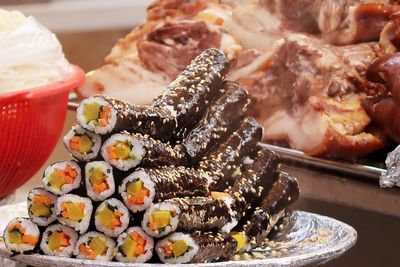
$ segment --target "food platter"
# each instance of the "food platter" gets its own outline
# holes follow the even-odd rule
[[[282,223],[284,226],[282,231],[274,233],[266,248],[254,250],[252,254],[238,255],[234,258],[239,261],[220,262],[214,263],[196,264],[196,266],[208,266],[212,267],[223,266],[301,266],[320,264],[331,260],[337,258],[353,246],[357,239],[357,233],[353,227],[332,218],[302,211],[293,211],[288,213]],[[114,262],[107,262],[73,259],[54,257],[35,254],[29,255],[18,255],[13,257],[13,260],[33,266],[58,266],[62,267],[73,266],[100,266],[109,267],[113,266],[118,267],[127,266],[126,264]],[[26,215],[26,203],[20,203],[18,204],[0,207],[0,213],[2,217],[0,220],[0,229],[4,229],[9,219],[13,217]],[[0,246],[0,257],[8,258],[10,255],[4,248],[3,243]],[[161,264],[147,263],[149,264],[129,264],[129,266],[166,266]],[[250,260],[241,260],[245,258]]]

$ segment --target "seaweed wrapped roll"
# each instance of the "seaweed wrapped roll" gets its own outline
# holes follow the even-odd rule
[[[210,173],[213,178],[213,180],[210,186],[210,190],[215,191],[222,191],[234,183],[235,173],[239,170],[244,159],[256,146],[262,137],[262,127],[253,118],[247,117],[241,121],[239,129],[232,133],[224,143],[210,153],[204,161],[200,162],[200,168]]]
[[[192,160],[193,163],[199,160],[214,147],[224,140],[227,135],[237,127],[237,123],[246,110],[250,100],[246,91],[239,84],[229,81],[225,81],[222,85],[222,95],[213,102],[204,116],[198,124],[188,135],[183,141],[187,153]]]
[[[103,234],[93,231],[91,231],[79,237],[74,250],[74,254],[77,258],[82,259],[86,259],[107,261],[111,261],[114,256],[114,251],[116,244],[114,240],[107,236]]]
[[[283,215],[284,210],[299,199],[299,189],[297,180],[286,173],[280,173],[277,181],[273,185],[270,191],[262,201],[259,207],[257,207],[254,213],[251,217],[249,221],[244,227],[244,231],[249,240],[251,246],[254,247],[262,243],[268,235],[272,228]]]
[[[161,108],[156,109],[151,107],[134,105],[112,98],[100,95],[96,95],[82,100],[77,110],[77,118],[78,122],[83,128],[101,135],[112,134],[124,131],[147,134],[157,139],[165,140],[169,140],[177,125],[175,119],[168,110]]]
[[[75,189],[79,188],[82,180],[81,169],[77,162],[73,161],[62,161],[60,162],[54,163],[48,166],[45,171],[42,180],[43,187],[48,191],[54,194],[58,195],[62,195],[70,192]]]
[[[114,179],[113,170],[111,166],[107,162],[101,161],[93,161],[86,164],[85,169],[85,182],[87,194],[93,201],[102,201],[107,198],[111,196],[115,193],[115,183]]]
[[[157,242],[155,250],[160,260],[164,263],[172,264],[193,263],[203,263],[215,261],[219,259],[229,258],[235,251],[237,246],[236,240],[227,235],[220,233],[210,233],[212,232],[203,233],[198,231],[193,233],[185,233],[179,232],[173,233],[162,239]]]
[[[181,166],[177,167],[171,166],[154,169],[138,169],[123,180],[119,188],[119,192],[125,204],[132,212],[136,212],[145,210],[153,203],[157,203],[164,200],[176,197],[205,196],[209,196],[209,192],[208,188],[210,179],[206,173],[200,170],[189,169]]]
[[[10,221],[6,227],[3,235],[5,244],[8,250],[15,253],[22,253],[34,250],[39,242],[40,236],[40,232],[38,226],[27,218],[19,217]]]
[[[98,157],[102,142],[100,135],[96,134],[85,129],[79,125],[75,125],[63,138],[64,144],[67,150],[73,157],[79,161],[89,161],[94,159]]]
[[[55,224],[48,226],[45,230],[42,235],[42,239],[40,244],[40,248],[43,253],[47,255],[53,256],[66,257],[71,257],[77,241],[78,239],[78,234],[72,229],[66,226],[59,224]]]
[[[223,199],[218,199],[206,197],[195,197],[191,198],[175,198],[151,205],[149,209],[145,213],[142,222],[142,228],[150,235],[154,237],[162,237],[173,231],[187,231],[192,232],[196,230],[205,231],[210,231],[214,230],[228,233],[237,225],[237,221],[235,218],[235,213],[231,207],[233,200],[230,198]]]
[[[28,194],[27,203],[29,218],[35,223],[40,226],[46,226],[55,221],[56,219],[55,205],[58,198],[53,194],[47,191],[42,188],[33,188]]]
[[[115,198],[111,198],[104,201],[97,207],[94,217],[96,229],[101,232],[102,232],[108,236],[112,237],[116,237],[120,234],[127,228],[129,224],[130,218],[129,212],[122,202]]]
[[[121,262],[130,263],[142,263],[146,262],[152,258],[153,254],[154,243],[153,238],[149,236],[139,227],[131,227],[119,236],[117,242],[117,253],[115,257],[117,261]]]
[[[81,234],[85,233],[88,230],[93,208],[92,201],[88,198],[75,195],[71,194],[67,194],[62,196],[57,199],[56,208],[56,212],[58,221],[62,224],[70,227]]]
[[[153,108],[160,108],[171,111],[172,115],[176,118],[177,124],[177,129],[176,133],[181,137],[187,134],[201,118],[205,112],[207,105],[218,92],[221,84],[229,69],[229,61],[221,51],[212,48],[204,51],[193,60],[166,89],[162,94],[153,101]]]
[[[233,208],[236,212],[237,218],[239,221],[245,215],[248,210],[252,211],[259,203],[261,198],[271,189],[272,185],[276,180],[278,176],[277,173],[279,162],[279,158],[275,153],[270,150],[262,147],[257,153],[251,164],[247,164],[244,171],[236,179],[232,188],[226,190],[234,199]]]

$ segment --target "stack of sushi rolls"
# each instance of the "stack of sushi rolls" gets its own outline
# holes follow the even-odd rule
[[[256,247],[263,241],[287,208],[298,199],[299,193],[296,179],[279,172],[279,157],[269,150],[259,146],[262,136],[262,127],[252,118],[244,115],[250,100],[247,93],[239,84],[224,80],[229,68],[229,61],[218,49],[208,49],[195,58],[150,106],[137,106],[105,96],[97,95],[83,100],[77,110],[77,123],[63,138],[64,145],[72,158],[49,165],[44,172],[42,181],[43,187],[31,189],[27,198],[29,218],[15,218],[6,227],[4,237],[6,246],[13,253],[40,253],[51,256],[129,263],[142,263],[159,260],[165,263],[196,263],[230,259],[235,253]]]

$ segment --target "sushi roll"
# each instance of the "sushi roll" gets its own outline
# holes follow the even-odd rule
[[[212,48],[204,51],[193,60],[166,89],[166,90],[153,101],[152,107],[170,110],[175,117],[177,122],[176,134],[175,138],[179,139],[187,134],[203,116],[207,108],[208,104],[218,93],[221,84],[229,70],[229,61],[221,51]]]
[[[67,150],[73,157],[79,161],[89,161],[97,158],[102,144],[102,140],[100,135],[96,134],[85,129],[79,125],[75,125],[63,138],[64,144]]]
[[[6,247],[10,252],[17,253],[23,253],[31,251],[35,249],[39,242],[40,236],[40,232],[38,226],[27,218],[17,217],[9,222],[5,229],[3,234],[4,240]]]
[[[239,129],[232,133],[224,143],[210,153],[204,161],[200,162],[199,166],[203,170],[209,172],[213,179],[213,180],[210,186],[210,190],[215,191],[222,191],[232,185],[236,177],[238,177],[233,174],[237,173],[245,157],[250,154],[251,151],[256,148],[257,143],[261,140],[263,133],[262,127],[257,123],[255,119],[247,117],[241,121]]]
[[[248,213],[252,214],[252,212],[259,203],[261,198],[271,189],[272,185],[276,180],[278,176],[277,173],[279,162],[279,158],[275,153],[270,150],[262,147],[257,153],[251,164],[247,164],[244,171],[236,179],[233,186],[226,191],[234,198],[233,207],[237,215],[236,219],[239,220]]]
[[[102,201],[111,196],[115,193],[115,184],[112,166],[106,162],[102,161],[94,161],[86,164],[85,169],[85,182],[87,194],[93,201]]]
[[[47,191],[42,188],[34,188],[28,193],[27,204],[28,211],[29,217],[33,222],[40,226],[46,226],[55,221],[56,219],[55,205],[58,198],[53,194]]]
[[[92,201],[88,198],[75,195],[71,194],[67,194],[58,198],[56,205],[56,212],[58,221],[62,224],[70,227],[81,234],[85,233],[88,230],[93,208]]]
[[[251,247],[255,247],[263,242],[274,226],[284,214],[285,209],[298,200],[299,196],[299,187],[296,179],[285,173],[279,173],[279,178],[273,185],[271,189],[261,203],[259,207],[257,207],[247,224],[243,228],[245,233],[249,240]]]
[[[101,232],[102,232],[108,236],[112,237],[116,237],[122,233],[129,226],[130,216],[129,212],[122,202],[115,198],[111,198],[104,201],[100,204],[96,210],[94,217],[96,229]]]
[[[42,235],[42,239],[40,244],[40,248],[42,252],[46,255],[64,257],[71,257],[77,241],[78,239],[78,234],[72,229],[66,226],[59,224],[55,224],[47,227]]]
[[[113,259],[116,242],[109,237],[99,232],[91,231],[79,237],[74,250],[74,254],[77,258],[82,259],[100,260],[105,261],[110,261]]]
[[[81,184],[82,178],[81,173],[81,169],[77,162],[73,161],[63,161],[54,163],[46,168],[42,181],[43,187],[48,191],[54,194],[59,195],[63,195],[68,193],[75,189],[79,188]]]
[[[193,130],[188,135],[183,141],[183,143],[187,153],[193,162],[197,162],[213,148],[223,141],[230,132],[231,128],[235,129],[235,125],[246,110],[250,100],[247,92],[239,84],[229,81],[225,81],[222,85],[222,95],[211,104],[205,115]]]
[[[115,134],[106,140],[101,150],[102,157],[113,166],[121,170],[126,171],[139,165],[146,166],[179,165],[183,165],[185,162],[185,155],[178,147],[174,148],[167,144],[151,138],[147,135],[135,134],[130,134],[124,131],[123,133]]]
[[[192,232],[197,230],[202,231],[220,231],[228,233],[237,225],[234,212],[231,208],[232,199],[224,199],[224,200],[205,197],[196,197],[192,198],[177,198],[151,205],[149,209],[145,212],[142,223],[142,228],[150,235],[154,237],[162,237],[174,231],[185,231]]]
[[[236,250],[237,244],[236,240],[227,235],[220,233],[210,233],[212,232],[203,233],[198,231],[193,233],[185,233],[179,232],[173,233],[157,242],[155,250],[160,260],[164,263],[171,264],[194,263],[205,263],[229,258]]]
[[[208,185],[210,179],[206,173],[200,170],[191,169],[180,166],[178,167],[171,166],[155,169],[138,169],[123,180],[119,188],[119,193],[127,207],[133,212],[142,211],[146,209],[153,203],[157,203],[164,200],[176,197],[207,196],[209,195]]]
[[[104,159],[114,167],[122,171],[126,171],[135,167],[139,165],[146,153],[142,143],[136,138],[134,136],[127,133],[120,134],[115,134],[105,141],[101,149],[101,154]]]
[[[143,217],[142,224],[142,229],[149,235],[156,238],[162,237],[176,230],[178,226],[179,220],[180,210],[178,205],[174,203],[166,202],[162,202],[157,204],[151,205],[146,211]]]
[[[169,110],[161,108],[156,109],[152,107],[132,105],[128,103],[112,98],[100,95],[96,95],[82,100],[77,110],[77,118],[78,122],[83,128],[101,135],[118,133],[124,130],[130,132],[148,134],[154,138],[164,140],[169,140],[171,136],[174,132],[176,127],[176,121]]]
[[[131,227],[119,236],[117,242],[117,253],[115,257],[117,261],[121,262],[130,263],[144,263],[148,261],[152,258],[153,254],[154,243],[153,238],[149,236],[139,227]]]

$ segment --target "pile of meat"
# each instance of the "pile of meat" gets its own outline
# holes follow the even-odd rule
[[[285,141],[292,147],[311,155],[330,155],[342,157],[354,157],[363,156],[386,146],[392,141],[400,142],[400,98],[398,74],[400,70],[400,56],[397,52],[400,45],[400,2],[392,0],[250,0],[240,2],[211,0],[156,0],[149,5],[147,18],[129,34],[118,41],[106,59],[106,65],[88,74],[85,84],[77,90],[78,95],[85,97],[98,93],[120,98],[135,104],[147,104],[198,54],[209,47],[220,48],[231,61],[231,70],[228,78],[242,84],[249,92],[253,101],[249,111],[265,128],[264,141]]]

